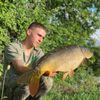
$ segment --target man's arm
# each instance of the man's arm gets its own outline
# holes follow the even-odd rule
[[[17,48],[19,47],[14,44],[11,44],[9,45],[5,48],[4,57],[4,63],[9,64],[7,65],[11,65],[11,67],[14,67],[16,71],[16,72],[20,73],[20,74],[25,72],[29,70],[30,69],[28,65],[27,67],[24,62],[21,60],[23,60],[21,56],[21,54],[22,54],[20,50],[19,52]]]
[[[22,62],[21,59],[15,59],[17,60],[13,60],[11,63],[16,70],[17,72],[22,74],[30,70],[31,68],[29,66],[25,66]]]

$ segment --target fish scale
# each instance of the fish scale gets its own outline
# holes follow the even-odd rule
[[[34,63],[35,69],[33,70],[29,70],[31,71],[27,72],[19,77],[17,81],[18,84],[26,84],[26,82],[29,86],[29,88],[31,96],[34,96],[37,92],[39,88],[39,84],[41,76],[43,75],[47,75],[49,78],[50,74],[50,73],[55,72],[64,72],[63,79],[65,79],[67,75],[71,76],[72,75],[74,70],[79,67],[83,60],[87,58],[88,59],[92,57],[93,53],[88,49],[84,47],[82,47],[75,45],[77,46],[68,46],[56,49],[52,51],[51,51],[43,56],[35,65]]]

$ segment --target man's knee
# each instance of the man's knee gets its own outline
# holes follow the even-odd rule
[[[30,93],[29,92],[28,86],[24,86],[20,87],[20,86],[16,88],[14,92],[14,97],[13,95],[14,100],[24,100],[28,97]]]
[[[45,90],[43,91],[47,93],[48,92],[49,92],[53,85],[53,79],[51,77],[43,76],[40,82],[40,89],[41,89]]]
[[[49,92],[53,85],[53,79],[51,77],[43,76],[42,76],[40,81],[40,85],[39,89],[37,93],[34,97],[35,98],[37,99],[35,100],[41,100],[41,98]]]

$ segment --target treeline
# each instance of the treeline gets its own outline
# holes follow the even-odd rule
[[[2,71],[2,60],[4,48],[8,43],[15,40],[16,39],[20,39],[20,40],[24,38],[26,29],[31,22],[35,21],[40,22],[45,25],[48,29],[48,34],[43,43],[41,46],[42,49],[43,47],[44,52],[47,52],[57,47],[68,45],[75,45],[75,44],[83,46],[90,48],[96,53],[93,54],[95,54],[92,60],[91,61],[91,65],[94,66],[98,66],[98,63],[100,66],[100,60],[98,60],[100,57],[100,52],[99,54],[100,48],[100,47],[95,47],[94,43],[96,42],[91,38],[91,36],[94,32],[95,34],[96,29],[99,29],[100,27],[100,0],[0,0],[0,64],[0,68]]]

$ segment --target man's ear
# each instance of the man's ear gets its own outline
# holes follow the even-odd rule
[[[30,36],[31,34],[32,33],[30,29],[27,30],[27,35]]]

